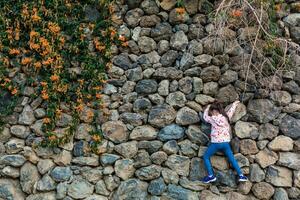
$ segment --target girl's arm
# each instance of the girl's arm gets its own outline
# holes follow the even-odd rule
[[[229,119],[231,119],[235,111],[237,106],[240,102],[239,101],[235,101],[227,112],[227,117],[228,115]]]
[[[208,113],[210,106],[211,105],[207,106],[207,107],[204,112],[203,117],[204,120],[209,123],[212,123],[212,119],[211,118],[208,114]]]

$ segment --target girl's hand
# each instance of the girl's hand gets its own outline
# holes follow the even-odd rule
[[[241,101],[237,100],[233,103],[235,104],[239,104],[240,102]]]

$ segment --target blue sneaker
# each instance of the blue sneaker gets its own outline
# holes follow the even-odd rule
[[[216,177],[213,175],[211,176],[207,176],[202,179],[202,182],[207,184],[208,183],[216,181]]]
[[[248,178],[247,177],[243,175],[239,175],[239,180],[238,178],[239,182],[244,182],[248,181]]]

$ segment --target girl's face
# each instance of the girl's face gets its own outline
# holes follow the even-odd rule
[[[218,110],[212,110],[211,114],[213,115],[217,115],[221,113],[218,112]]]

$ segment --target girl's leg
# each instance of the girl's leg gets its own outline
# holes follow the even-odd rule
[[[232,151],[229,143],[228,142],[225,146],[224,144],[224,149],[223,149],[225,154],[228,158],[229,161],[238,174],[238,175],[242,175],[243,174],[238,164],[238,163],[235,158]]]
[[[204,155],[203,156],[204,163],[207,171],[208,175],[211,176],[213,175],[213,171],[212,166],[210,161],[210,157],[216,153],[218,149],[217,146],[217,144],[213,143],[211,143],[208,147]]]

